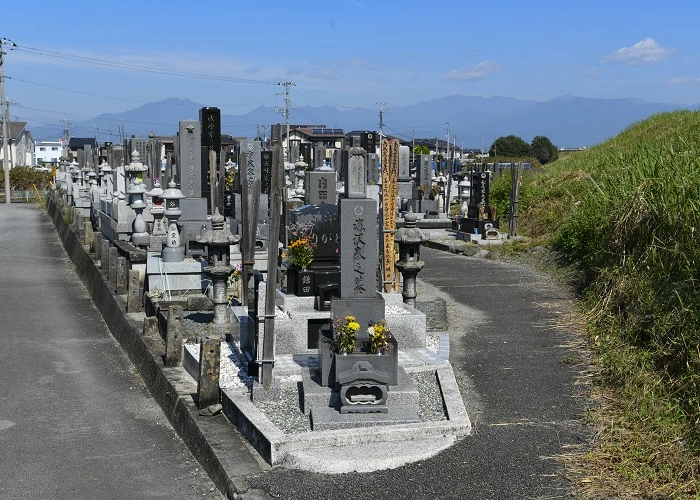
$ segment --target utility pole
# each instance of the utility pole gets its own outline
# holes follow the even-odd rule
[[[6,204],[11,204],[10,181],[10,171],[11,165],[8,147],[8,134],[9,104],[6,99],[5,94],[5,88],[3,62],[4,51],[3,46],[8,45],[11,47],[16,47],[16,44],[7,38],[2,38],[0,41],[0,111],[2,114],[2,133],[3,161],[5,192],[5,198]]]
[[[290,157],[290,120],[289,122],[290,112],[289,87],[295,85],[294,82],[288,81],[283,82],[279,82],[278,85],[283,85],[285,88],[285,109],[283,113],[285,117],[286,123],[286,142],[287,146],[284,150],[284,157],[286,161],[291,163],[293,161]]]
[[[379,105],[379,132],[380,154],[380,162],[382,170],[384,169],[384,162],[383,164],[384,159],[382,156],[383,150],[382,146],[383,132],[383,107],[387,104],[381,101],[374,104]]]
[[[450,170],[450,154],[449,150],[450,142],[450,126],[449,122],[446,123],[447,127],[447,132],[446,137],[447,141],[446,150],[446,168]]]

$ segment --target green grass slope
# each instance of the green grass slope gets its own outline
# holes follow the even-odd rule
[[[583,301],[592,343],[600,363],[601,409],[590,416],[600,427],[599,439],[587,460],[588,477],[585,481],[591,494],[604,496],[629,494],[653,498],[700,497],[700,112],[680,111],[656,115],[632,126],[618,136],[594,148],[564,158],[526,176],[521,190],[525,201],[521,206],[521,228],[537,240],[546,240],[576,266],[581,276]]]

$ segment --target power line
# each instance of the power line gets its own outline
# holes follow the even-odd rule
[[[113,61],[78,55],[23,46],[17,46],[17,50],[57,59],[73,61],[126,70],[148,72],[157,74],[223,81],[239,83],[272,85],[278,83],[272,81],[247,79],[200,73],[162,68],[157,68]]]

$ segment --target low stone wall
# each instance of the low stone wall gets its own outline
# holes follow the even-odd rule
[[[84,284],[93,302],[103,317],[111,333],[120,344],[138,371],[152,395],[174,428],[220,490],[230,498],[247,488],[240,471],[236,471],[226,456],[225,446],[239,446],[226,439],[225,434],[234,432],[231,424],[220,419],[198,418],[198,410],[189,395],[192,391],[191,386],[183,391],[181,378],[182,368],[165,368],[161,353],[153,352],[148,339],[140,335],[143,325],[127,316],[124,300],[114,294],[102,271],[98,267],[70,225],[66,222],[61,208],[60,191],[55,191],[47,199],[46,210],[53,223],[71,262],[75,265],[77,274]],[[212,448],[211,442],[216,442],[219,449]]]

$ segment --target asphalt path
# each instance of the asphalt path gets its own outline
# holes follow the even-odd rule
[[[78,279],[50,221],[35,204],[1,204],[0,213],[0,498],[29,499],[221,498],[220,494],[169,424],[93,305],[82,282]]]
[[[441,299],[446,301],[452,363],[473,427],[473,434],[430,459],[389,470],[363,474],[328,475],[276,468],[249,479],[250,484],[280,499],[390,498],[395,499],[478,499],[567,498],[573,494],[564,473],[564,466],[557,456],[579,449],[588,442],[591,433],[581,423],[586,397],[577,381],[581,370],[574,361],[581,356],[575,345],[580,338],[568,324],[574,303],[567,293],[546,276],[524,265],[472,258],[431,249],[422,249],[422,258],[426,264],[418,285],[418,301]]]

